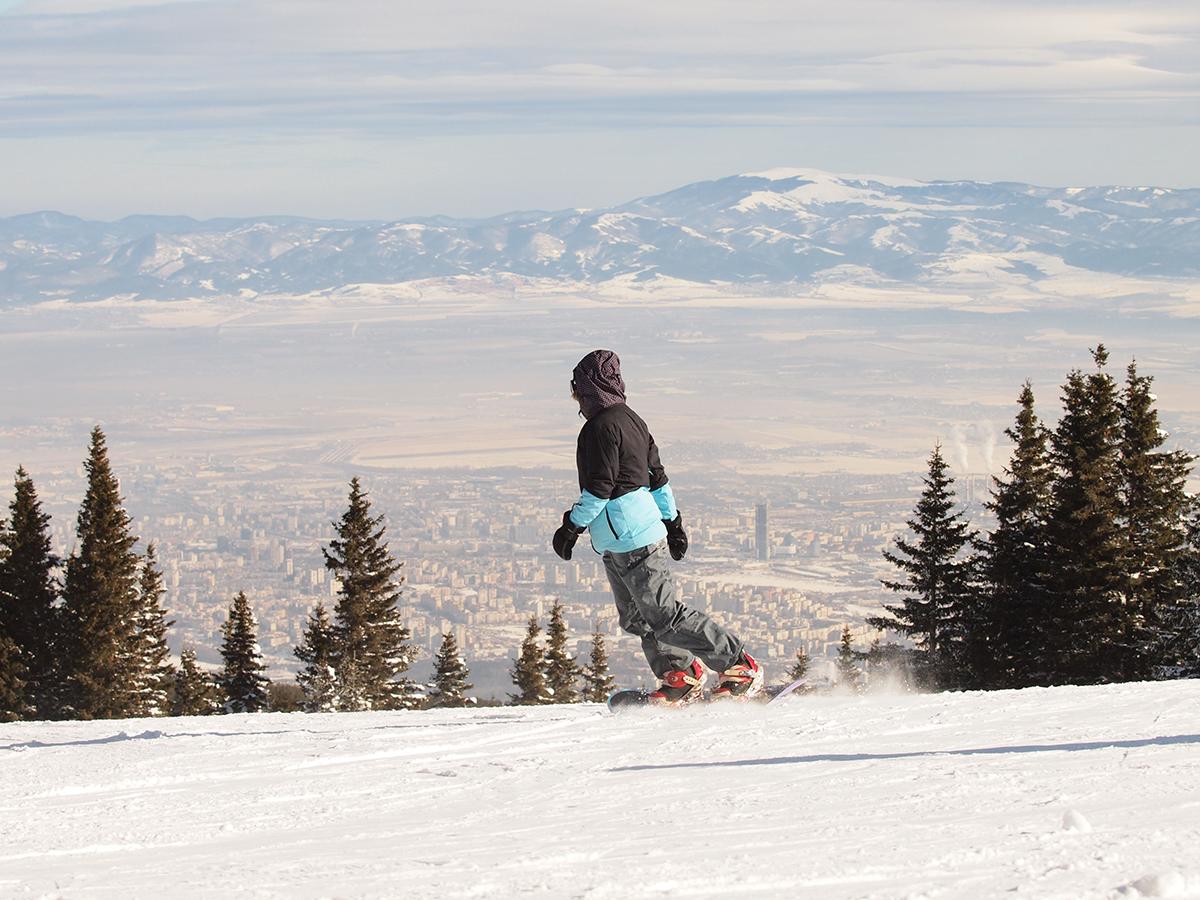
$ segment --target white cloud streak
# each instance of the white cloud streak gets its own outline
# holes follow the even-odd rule
[[[1166,7],[1149,11],[1089,6],[851,0],[837,5],[706,2],[607,3],[586,6],[549,2],[502,4],[448,0],[439,3],[242,0],[238,2],[106,3],[83,0],[28,0],[7,17],[0,41],[0,105],[9,126],[96,129],[104,116],[114,131],[151,124],[211,130],[225,114],[234,129],[247,108],[265,114],[268,129],[302,117],[305,128],[367,128],[402,108],[443,103],[446,122],[458,123],[471,108],[504,100],[512,109],[489,109],[481,121],[548,119],[545,107],[568,102],[643,101],[651,106],[667,98],[692,97],[705,101],[705,112],[746,115],[737,98],[752,94],[785,102],[818,95],[965,94],[1151,92],[1162,99],[1192,100],[1200,93],[1200,66],[1158,62],[1156,52],[1183,44],[1196,48],[1200,11]],[[623,109],[594,109],[600,120],[621,120]],[[760,113],[774,121],[783,111],[764,102]]]

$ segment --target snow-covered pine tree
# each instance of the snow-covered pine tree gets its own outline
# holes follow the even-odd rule
[[[27,703],[26,683],[23,676],[25,671],[19,648],[4,630],[0,629],[0,722],[9,722],[29,717],[30,709]]]
[[[221,650],[224,666],[219,681],[224,697],[223,708],[225,713],[254,713],[264,711],[268,708],[268,679],[264,676],[265,668],[257,637],[257,623],[244,592],[239,592],[231,605],[227,620],[222,629],[223,639]]]
[[[61,692],[57,642],[60,629],[59,611],[56,606],[58,589],[54,571],[62,562],[53,552],[49,529],[50,516],[43,513],[33,482],[23,468],[17,468],[15,480],[15,494],[9,508],[10,518],[6,527],[0,528],[0,632],[6,632],[17,649],[14,661],[20,663],[24,674],[24,706],[29,717],[41,719],[53,718],[57,714]]]
[[[168,697],[175,675],[166,640],[166,631],[175,622],[167,620],[161,601],[165,592],[161,572],[158,567],[155,545],[151,543],[148,547],[142,564],[134,644],[132,648],[134,696],[130,714],[142,716],[160,716],[169,713]]]
[[[899,538],[895,539],[896,553],[884,550],[884,557],[905,576],[903,581],[882,581],[883,586],[904,596],[899,605],[882,604],[889,615],[869,618],[866,622],[873,627],[893,631],[912,638],[917,648],[913,656],[913,671],[925,685],[954,686],[960,679],[960,622],[964,608],[972,598],[974,562],[963,553],[975,536],[962,512],[952,512],[955,504],[953,485],[939,444],[930,456],[928,475],[923,479],[925,487],[918,501],[913,518],[907,521],[913,539]]]
[[[77,545],[65,564],[63,622],[64,646],[58,657],[65,669],[64,715],[86,719],[122,717],[129,714],[133,693],[130,681],[132,647],[138,601],[139,559],[133,548],[138,540],[131,532],[131,520],[122,505],[118,482],[111,468],[104,434],[98,425],[92,432],[88,459],[84,463],[88,481],[76,526]]]
[[[577,681],[581,673],[576,660],[567,653],[568,636],[561,602],[556,599],[553,603],[547,628],[547,638],[545,652],[545,678],[546,688],[554,704],[577,703],[579,698]]]
[[[1121,518],[1123,537],[1124,600],[1126,607],[1126,628],[1131,629],[1124,643],[1130,649],[1121,676],[1125,679],[1143,679],[1175,664],[1169,649],[1175,642],[1172,634],[1178,607],[1186,602],[1180,561],[1186,549],[1188,496],[1185,488],[1194,458],[1184,452],[1163,450],[1168,435],[1160,427],[1152,386],[1153,378],[1138,374],[1136,362],[1129,363],[1121,406],[1120,470],[1122,475]]]
[[[180,665],[175,675],[171,703],[171,716],[184,716],[209,715],[219,711],[220,707],[217,695],[217,689],[211,678],[198,666],[194,649],[186,646],[181,651]]]
[[[1004,432],[1016,446],[1006,470],[1007,479],[994,478],[991,499],[987,507],[996,517],[996,527],[979,543],[981,585],[974,614],[966,630],[967,658],[976,688],[1021,687],[1044,682],[1042,652],[1045,638],[1041,631],[1052,612],[1046,534],[1054,472],[1048,456],[1049,433],[1034,411],[1034,393],[1028,380],[1022,387],[1018,401],[1020,407],[1014,424]]]
[[[473,686],[468,682],[469,670],[461,655],[456,639],[452,631],[446,631],[443,636],[443,640],[435,658],[435,667],[433,684],[427,700],[427,706],[431,708],[442,707],[459,708],[471,705],[473,701],[466,696]]]
[[[308,619],[303,634],[302,644],[294,648],[294,655],[304,666],[297,674],[296,680],[304,694],[304,710],[308,712],[330,712],[338,709],[337,680],[334,664],[336,648],[334,628],[323,603],[318,602]]]
[[[335,574],[341,585],[335,610],[336,666],[340,709],[351,710],[412,708],[419,701],[411,681],[403,677],[416,655],[416,648],[409,644],[411,634],[400,620],[396,605],[403,581],[402,564],[393,560],[385,540],[384,516],[372,517],[370,502],[357,477],[351,479],[348,510],[334,526],[337,537],[323,551],[327,568]]]
[[[1087,376],[1078,370],[1069,373],[1062,395],[1064,412],[1052,437],[1052,459],[1056,469],[1047,534],[1048,561],[1053,607],[1041,628],[1045,658],[1041,667],[1048,683],[1091,683],[1118,680],[1132,654],[1130,611],[1124,601],[1124,542],[1120,524],[1122,476],[1120,469],[1121,420],[1118,387],[1106,370],[1108,354],[1101,344],[1093,352],[1096,370]]]
[[[584,681],[583,699],[588,702],[603,703],[615,691],[615,683],[609,671],[608,656],[604,636],[598,627],[593,633],[588,664],[584,668],[582,674]]]
[[[862,673],[857,664],[859,654],[854,650],[851,631],[849,625],[844,625],[839,646],[838,656],[836,662],[840,685],[849,689],[856,693],[861,692],[863,679]]]
[[[553,699],[547,690],[545,680],[545,662],[543,649],[538,640],[541,631],[536,614],[530,616],[526,634],[518,658],[515,662],[512,672],[512,679],[519,691],[510,697],[516,705],[536,705],[550,703]]]
[[[790,682],[799,680],[807,676],[810,665],[810,659],[803,647],[797,649],[795,660],[787,673],[787,677]]]

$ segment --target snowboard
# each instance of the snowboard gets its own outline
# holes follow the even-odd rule
[[[684,708],[698,704],[730,702],[745,702],[769,704],[788,696],[806,684],[806,679],[801,679],[785,685],[772,685],[765,687],[761,693],[746,701],[736,700],[713,700],[710,693],[706,691],[702,697],[682,707],[661,707],[668,709]],[[652,706],[649,699],[650,690],[641,689],[623,689],[615,692],[606,700],[609,712],[617,713],[639,708]]]

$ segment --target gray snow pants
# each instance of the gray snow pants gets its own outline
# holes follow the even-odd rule
[[[734,664],[742,652],[742,642],[704,613],[686,606],[679,599],[667,565],[669,557],[666,540],[626,553],[608,551],[603,554],[606,571],[614,596],[622,630],[641,638],[643,650],[653,672],[660,678],[669,671],[686,669],[696,656],[711,670],[722,672]]]

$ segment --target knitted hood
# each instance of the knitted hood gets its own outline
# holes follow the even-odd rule
[[[615,352],[608,350],[596,350],[584,357],[573,370],[573,385],[580,400],[582,412],[588,419],[606,408],[625,402],[625,385],[621,375],[619,358]]]

